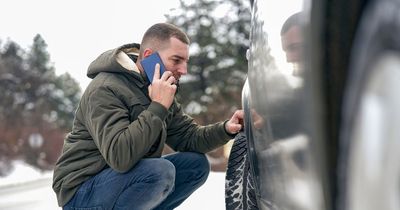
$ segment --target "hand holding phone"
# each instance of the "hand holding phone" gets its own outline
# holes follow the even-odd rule
[[[165,67],[158,53],[159,52],[156,52],[145,58],[141,61],[141,64],[144,70],[148,80],[152,83],[154,75],[155,67],[155,66],[158,62],[160,66],[160,76],[162,76],[165,71]]]
[[[173,84],[175,80],[171,72],[167,72],[163,77],[163,75],[166,70],[164,65],[158,53],[156,52],[141,60],[141,64],[149,81],[150,81],[151,85],[149,85],[149,95],[152,100],[157,102],[164,106],[168,110],[173,102],[177,87]],[[159,74],[155,74],[156,68],[156,64],[158,63],[160,68]],[[158,81],[153,83],[153,79]]]

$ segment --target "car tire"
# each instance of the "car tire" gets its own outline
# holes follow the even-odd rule
[[[391,116],[384,118],[384,133],[391,133],[392,137],[400,135],[395,126],[385,124],[386,120],[399,123],[399,115],[398,106],[400,101],[396,95],[397,88],[390,88],[393,83],[398,88],[400,74],[398,70],[400,63],[400,16],[398,12],[400,8],[400,0],[378,0],[371,2],[364,11],[359,28],[356,35],[352,53],[347,85],[345,89],[340,144],[339,165],[339,172],[341,176],[339,180],[339,208],[356,210],[361,209],[398,209],[400,205],[398,187],[400,179],[400,164],[397,163],[400,156],[394,148],[398,148],[400,143],[398,138],[385,138],[381,139],[374,135],[380,132],[379,128],[381,124],[376,117],[372,118],[371,115],[380,113],[376,111],[389,112]],[[371,110],[371,96],[378,96],[379,100],[372,101],[372,105],[378,103],[383,104],[379,110]],[[392,67],[388,66],[381,66],[385,63],[391,62]],[[386,160],[383,162],[377,162],[373,160]],[[373,171],[380,171],[374,174]],[[374,120],[379,122],[374,124]]]
[[[225,184],[225,198],[226,210],[235,210],[239,209],[244,210],[254,210],[259,209],[257,205],[256,195],[254,187],[254,182],[250,166],[250,162],[248,158],[247,150],[247,140],[245,134],[242,132],[235,136],[233,145],[231,149],[227,167],[226,177]]]

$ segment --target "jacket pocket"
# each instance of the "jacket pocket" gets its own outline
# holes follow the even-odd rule
[[[142,111],[146,110],[150,103],[150,100],[145,97],[141,97],[139,98],[131,98],[128,103],[129,114],[129,118],[130,122],[131,122],[135,121],[138,117],[138,116]]]

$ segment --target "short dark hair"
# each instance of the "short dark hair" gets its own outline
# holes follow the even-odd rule
[[[284,23],[281,29],[280,35],[282,36],[284,34],[293,26],[300,26],[302,25],[301,20],[302,22],[302,12],[297,12],[289,17]]]
[[[160,50],[161,49],[166,46],[167,40],[168,42],[171,37],[174,37],[186,44],[190,45],[190,41],[187,35],[180,29],[176,26],[172,24],[168,23],[157,23],[150,27],[145,33],[142,40],[140,54],[142,54],[144,49],[147,48],[151,48],[156,51]]]

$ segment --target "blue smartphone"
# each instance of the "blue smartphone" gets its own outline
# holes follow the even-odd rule
[[[156,52],[145,58],[141,61],[141,64],[143,68],[150,83],[152,83],[153,78],[156,64],[159,63],[160,65],[160,77],[165,71],[165,67],[158,53],[159,52]]]

